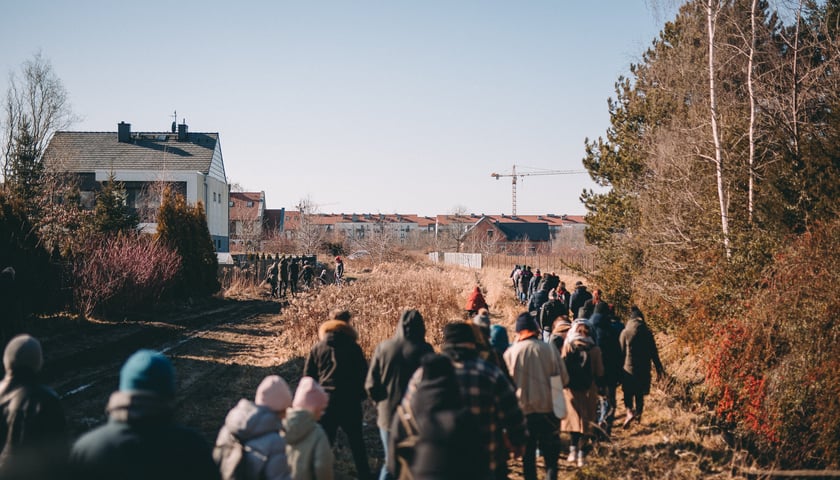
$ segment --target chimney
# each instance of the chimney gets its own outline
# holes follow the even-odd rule
[[[187,124],[183,123],[182,124],[178,124],[178,141],[187,141],[188,139],[188,128]]]
[[[130,143],[131,139],[131,124],[121,121],[118,125],[118,142],[123,143]]]

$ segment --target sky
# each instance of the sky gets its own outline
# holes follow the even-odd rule
[[[602,137],[609,126],[607,99],[614,95],[614,84],[642,55],[667,20],[650,0],[489,0],[159,1],[132,2],[79,0],[73,2],[0,0],[0,93],[8,89],[8,74],[39,52],[48,60],[69,93],[72,110],[80,119],[70,131],[116,131],[120,120],[131,124],[132,131],[169,131],[175,110],[192,132],[218,132],[228,181],[248,191],[265,191],[267,208],[293,210],[304,199],[323,213],[397,213],[433,216],[446,213],[511,214],[512,204],[511,176],[494,179],[490,173],[510,174],[515,164],[517,172],[583,171],[584,139]],[[528,175],[517,180],[517,214],[586,214],[579,198],[583,189],[598,188],[587,174]]]

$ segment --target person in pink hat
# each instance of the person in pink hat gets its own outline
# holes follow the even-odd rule
[[[329,397],[325,390],[312,377],[304,376],[299,383],[292,404],[283,422],[286,434],[286,452],[293,480],[332,480],[334,476],[334,457],[329,440],[326,433],[318,422],[328,404]]]
[[[223,426],[220,430],[214,447],[213,456],[224,480],[260,480],[290,480],[291,475],[286,456],[286,442],[282,435],[282,420],[292,403],[291,391],[284,379],[276,375],[271,375],[264,378],[258,387],[253,401],[243,398],[236,405],[227,415]]]

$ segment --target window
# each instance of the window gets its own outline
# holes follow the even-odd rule
[[[213,202],[216,202],[217,200],[216,196],[216,192],[213,192]]]
[[[246,207],[252,207],[254,206],[254,202],[252,201],[247,201],[246,203]]]
[[[487,234],[488,239],[492,239],[494,236],[494,232],[493,230],[489,230],[488,229]]]
[[[235,202],[233,201],[229,201],[229,207],[233,207],[235,206]]]

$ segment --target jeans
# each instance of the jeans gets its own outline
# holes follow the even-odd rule
[[[536,452],[538,447],[542,455],[546,471],[545,480],[557,480],[557,467],[560,445],[558,433],[559,420],[551,413],[533,413],[527,415],[526,418],[529,434],[523,458],[523,475],[526,480],[537,480],[536,459]]]
[[[389,444],[389,430],[380,428],[380,436],[383,446],[383,464],[381,468],[379,479],[382,480],[392,480],[392,476],[390,474],[387,469],[388,462]]]

